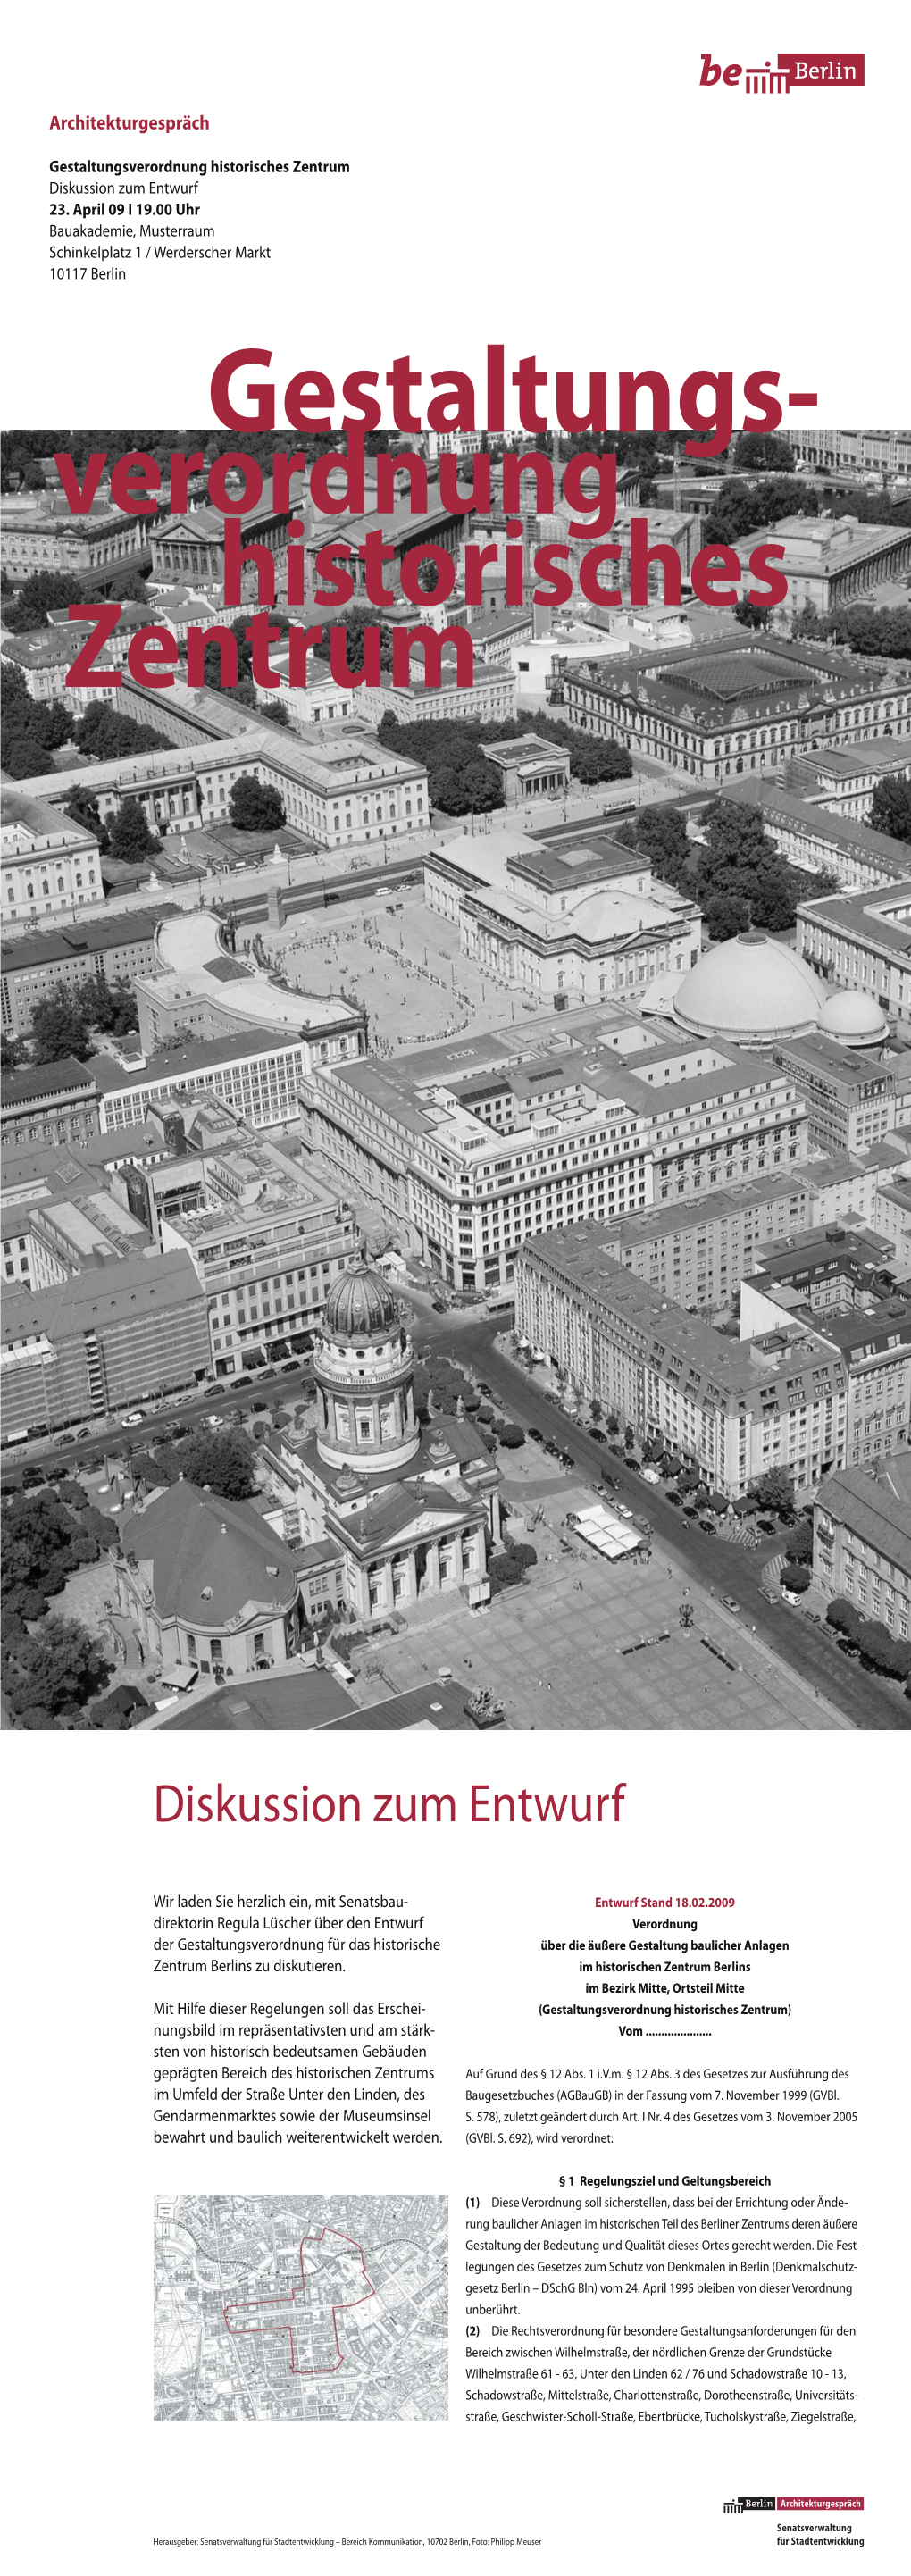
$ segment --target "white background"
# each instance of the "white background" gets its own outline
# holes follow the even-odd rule
[[[695,1737],[500,1739],[6,1737],[8,2075],[4,2351],[18,2497],[7,2515],[16,2570],[255,2565],[242,2550],[155,2551],[158,2535],[303,2531],[543,2533],[531,2566],[744,2571],[770,2563],[771,2517],[724,2523],[721,2499],[742,2489],[864,2491],[865,2565],[890,2576],[899,2560],[899,2427],[890,2407],[904,2317],[897,2294],[906,2211],[899,2176],[902,1982],[895,1906],[906,1747],[903,1737]],[[481,370],[488,337],[549,367],[661,368],[674,389],[694,367],[779,370],[783,388],[816,388],[820,423],[900,423],[909,413],[901,276],[907,253],[907,59],[891,12],[869,25],[841,6],[756,23],[756,13],[545,9],[285,8],[89,18],[53,3],[7,36],[7,424],[208,424],[211,367],[229,346],[270,346],[280,387],[298,367],[381,369],[406,348],[419,367]],[[865,2116],[859,2132],[776,2133],[772,2171],[795,2189],[837,2188],[842,2172],[863,2206],[868,2271],[850,2319],[867,2323],[864,2420],[855,2440],[638,2431],[623,2442],[588,2430],[489,2434],[461,2427],[460,2242],[465,2193],[503,2179],[461,2145],[464,2066],[556,2060],[558,2023],[538,2022],[542,1938],[597,1930],[596,1892],[719,1892],[737,1894],[739,1928],[790,1940],[794,2021],[750,2029],[749,2056],[849,2063]],[[244,1879],[317,1889],[397,1886],[439,1922],[446,1950],[419,1975],[446,2050],[446,2149],[430,2155],[324,2154],[151,2152],[151,1893],[164,1885],[231,1890]],[[154,2426],[151,2419],[151,2211],[154,2192],[289,2189],[448,2192],[454,2275],[450,2425],[334,2428]],[[252,268],[150,263],[127,287],[50,285],[48,163],[123,158],[348,159],[350,179],[218,180],[225,238],[271,241],[273,258]],[[312,1783],[373,1786],[629,1786],[622,1827],[261,1830],[237,1834],[154,1827],[154,1782],[169,1776],[263,1788]],[[768,101],[698,84],[701,52],[747,64],[808,43],[867,51],[865,90]],[[52,114],[184,112],[209,115],[203,137],[54,136]],[[512,2158],[542,2191],[560,2163],[544,2149]],[[618,2044],[567,2023],[580,2062]],[[727,2130],[699,2147],[700,2169],[733,2160]],[[341,2554],[270,2551],[272,2564],[340,2563]]]
[[[149,17],[121,11],[106,30],[53,0],[34,23],[16,20],[22,65],[6,126],[13,319],[6,419],[26,424],[207,424],[212,366],[229,347],[271,346],[282,386],[297,369],[318,364],[338,380],[356,362],[381,369],[406,349],[426,372],[458,364],[480,378],[488,338],[549,367],[661,369],[675,390],[695,367],[778,370],[784,390],[816,390],[820,423],[898,424],[908,413],[907,332],[900,321],[907,248],[908,41],[896,9],[864,15],[833,0],[815,13],[799,0],[772,16],[747,9],[617,11],[600,0],[494,9],[281,6]],[[348,160],[351,177],[207,180],[205,206],[223,208],[227,239],[272,242],[271,262],[144,263],[122,286],[49,283],[49,161],[122,159]],[[700,81],[702,53],[747,67],[812,40],[814,49],[866,50],[865,89],[765,99]],[[51,134],[51,116],[207,114],[209,133],[150,137]]]
[[[19,2564],[124,2569],[359,2561],[366,2554],[152,2549],[152,2537],[358,2532],[542,2534],[530,2563],[550,2576],[576,2564],[698,2571],[767,2567],[775,2551],[773,2516],[727,2523],[722,2499],[738,2492],[864,2493],[865,2565],[890,2576],[898,2563],[903,2210],[899,1886],[904,1743],[895,1737],[636,1737],[614,1738],[337,1737],[6,1738],[6,1794],[13,1828],[10,1909],[14,2153],[5,2198],[5,2354],[24,2476]],[[573,2160],[549,2147],[467,2151],[462,2111],[466,2067],[646,2062],[660,2065],[848,2067],[858,2128],[620,2130],[606,2169],[619,2173],[770,2172],[774,2190],[845,2193],[864,2228],[862,2287],[851,2301],[824,2300],[825,2321],[857,2324],[862,2340],[848,2349],[862,2396],[857,2429],[709,2430],[464,2427],[461,2239],[466,2193],[549,2191]],[[343,2190],[449,2193],[453,2274],[449,2425],[170,2425],[151,2422],[151,2216],[154,2193]],[[402,1895],[444,1942],[438,1959],[354,1964],[332,1993],[424,2001],[437,2028],[445,2147],[441,2151],[151,2150],[152,2000],[254,1991],[249,1981],[162,1979],[151,1974],[153,1894],[258,1891]],[[625,2043],[604,2023],[539,2019],[538,2005],[582,1987],[567,1959],[541,1956],[541,1940],[598,1936],[630,1920],[595,1911],[595,1895],[735,1894],[737,1907],[700,1928],[792,1943],[773,1970],[754,1960],[756,1995],[793,2001],[792,2019],[717,2023],[718,2041]],[[605,1791],[627,1780],[620,1826],[157,1827],[156,1782],[230,1787],[359,1789],[365,1820],[382,1788],[454,1790],[463,1817],[469,1784]],[[725,2302],[655,2306],[647,2320],[717,2322]],[[817,2302],[756,2300],[754,2314],[808,2322]],[[379,2563],[425,2566],[444,2552],[373,2553]],[[574,2322],[570,2301],[552,2300],[544,2322]],[[292,1993],[289,1979],[257,1985],[265,2000]],[[28,2557],[37,2514],[41,2552]]]

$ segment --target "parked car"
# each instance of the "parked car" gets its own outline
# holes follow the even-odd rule
[[[589,1436],[595,1441],[603,1444],[606,1440],[606,1435],[596,1424],[589,1426]]]
[[[741,1606],[738,1600],[732,1596],[722,1596],[722,1605],[733,1615],[740,1615]]]
[[[291,1359],[281,1363],[281,1373],[297,1373],[298,1369],[298,1361]]]
[[[544,1435],[537,1426],[529,1426],[527,1436],[537,1444],[543,1446],[544,1444]]]
[[[558,1453],[562,1464],[568,1469],[573,1469],[576,1463],[573,1455],[566,1450],[560,1450]]]
[[[244,1371],[233,1378],[230,1382],[232,1388],[251,1386],[252,1382],[252,1376]]]
[[[141,1425],[145,1416],[140,1408],[126,1413],[120,1418],[122,1427],[127,1428],[133,1428]]]
[[[543,1445],[547,1454],[556,1459],[560,1457],[560,1452],[557,1442],[551,1438],[549,1438],[544,1441]]]

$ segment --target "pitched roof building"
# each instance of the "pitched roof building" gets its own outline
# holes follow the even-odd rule
[[[850,1600],[862,1615],[882,1621],[898,1639],[911,1638],[911,1455],[885,1459],[872,1474],[854,1466],[824,1480],[814,1508],[814,1578],[830,1595]]]
[[[161,1663],[164,1680],[174,1672],[184,1686],[202,1672],[219,1681],[284,1665],[299,1651],[302,1627],[297,1569],[290,1549],[251,1504],[231,1500],[182,1480],[123,1517],[120,1533],[122,1552],[115,1565],[118,1598],[150,1658]]]

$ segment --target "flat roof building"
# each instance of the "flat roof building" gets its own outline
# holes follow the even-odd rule
[[[911,1048],[884,1045],[885,1029],[881,1016],[871,1044],[859,1046],[821,1026],[811,1034],[782,1041],[779,1060],[798,1083],[807,1106],[811,1142],[825,1152],[869,1150],[896,1127],[903,1127],[911,1114]],[[860,996],[833,994],[833,1003],[852,1003]]]
[[[846,893],[798,903],[796,938],[800,954],[827,983],[853,990],[897,1025],[911,1024],[911,870],[906,856],[904,876],[874,892]],[[903,845],[895,844],[900,856]]]
[[[567,1370],[588,1397],[596,1396],[643,1440],[657,1437],[699,1471],[709,1488],[736,1502],[759,1475],[773,1466],[787,1469],[799,1494],[812,1490],[823,1473],[845,1461],[849,1376],[842,1356],[824,1336],[800,1320],[777,1318],[775,1328],[744,1342],[663,1300],[609,1256],[604,1229],[577,1225],[523,1246],[516,1264],[516,1328]]]
[[[292,1337],[313,1333],[333,1282],[360,1257],[361,1233],[351,1206],[266,1144],[246,1140],[206,1154],[200,1203],[192,1209],[161,1216],[162,1247],[187,1252],[205,1292],[211,1340],[212,1366],[217,1377],[231,1376],[245,1367],[250,1351],[267,1358],[280,1343],[285,1357]]]
[[[91,914],[72,924],[61,919],[52,929],[10,937],[5,941],[0,989],[3,1029],[13,1034],[29,1034],[34,1006],[60,990],[75,995],[79,987],[103,974],[108,982],[122,978],[131,984],[154,968],[158,922],[167,919],[177,908],[165,902],[159,912],[120,914],[97,918]]]
[[[347,1185],[375,1199],[411,1246],[457,1289],[477,1290],[508,1283],[524,1239],[581,1217],[603,1223],[658,1200],[690,1199],[719,1184],[806,1160],[806,1116],[797,1084],[767,1063],[598,1006],[564,1015],[543,1013],[493,1032],[403,1054],[381,1064],[368,1057],[351,1066],[314,1070],[305,1086],[309,1142]]]
[[[152,1259],[142,1256],[74,1270],[64,1281],[36,1292],[22,1287],[11,1288],[4,1299],[0,1364],[5,1438],[20,1430],[48,1434],[69,1423],[97,1421],[147,1399],[204,1381],[211,1367],[205,1297],[186,1252],[171,1252]]]

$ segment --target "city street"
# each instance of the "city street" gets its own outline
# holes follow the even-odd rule
[[[588,1482],[599,1482],[605,1467],[616,1483],[618,1498],[651,1520],[655,1554],[668,1544],[705,1589],[736,1598],[746,1621],[775,1653],[813,1689],[819,1688],[858,1729],[871,1730],[911,1727],[911,1707],[898,1690],[841,1654],[829,1632],[797,1609],[772,1600],[761,1584],[764,1557],[780,1548],[780,1540],[769,1540],[765,1551],[749,1552],[708,1536],[669,1502],[660,1486],[644,1485],[639,1474],[571,1419],[526,1372],[495,1346],[501,1324],[468,1310],[454,1310],[445,1317],[430,1316],[414,1329],[421,1349],[436,1347],[461,1361],[492,1388],[494,1397],[525,1430],[531,1425],[560,1440]]]

